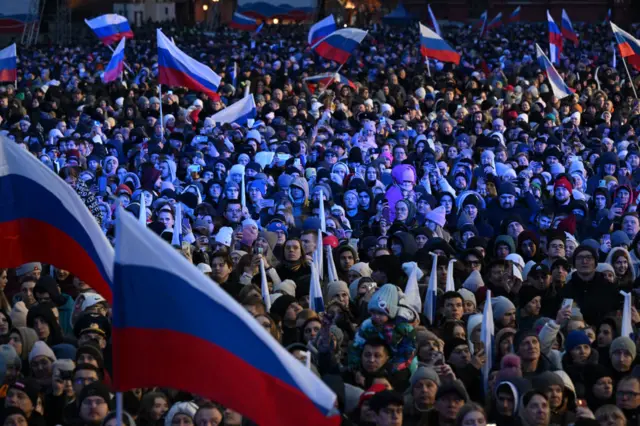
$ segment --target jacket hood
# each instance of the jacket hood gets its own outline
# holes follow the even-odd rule
[[[621,253],[625,256],[627,260],[629,265],[629,269],[632,275],[632,281],[636,281],[636,274],[634,266],[634,262],[629,252],[625,249],[621,247],[616,247],[611,250],[606,259],[606,263],[612,266],[616,257]]]

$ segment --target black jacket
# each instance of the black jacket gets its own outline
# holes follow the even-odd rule
[[[590,324],[596,324],[603,318],[607,316],[610,312],[618,310],[621,306],[621,301],[620,296],[616,287],[608,284],[601,273],[596,272],[593,278],[589,281],[583,281],[575,272],[571,279],[560,291],[558,300],[571,299],[579,306],[585,321]]]

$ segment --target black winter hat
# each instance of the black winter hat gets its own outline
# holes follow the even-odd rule
[[[577,256],[582,252],[586,251],[590,253],[593,257],[595,262],[597,262],[598,257],[598,253],[595,248],[591,247],[587,245],[579,245],[574,251],[573,255],[573,259],[572,259],[574,267],[575,267],[576,261]]]

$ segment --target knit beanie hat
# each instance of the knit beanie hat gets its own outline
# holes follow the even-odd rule
[[[537,333],[533,330],[528,330],[524,331],[519,331],[515,334],[514,341],[514,349],[516,353],[518,352],[519,348],[520,345],[525,338],[530,337],[534,337],[539,340],[539,337]]]
[[[230,227],[222,227],[218,232],[215,237],[215,242],[221,244],[225,245],[226,247],[230,247],[232,242],[233,229]]]
[[[440,206],[435,209],[432,210],[426,214],[426,219],[434,222],[439,225],[439,226],[444,227],[446,222],[446,210],[444,206]]]
[[[11,320],[14,327],[27,327],[27,320],[28,310],[25,303],[22,301],[17,301],[14,305],[10,313]]]
[[[354,271],[358,273],[362,277],[371,277],[372,271],[368,263],[362,262],[358,262],[353,265],[350,269],[350,271]]]
[[[37,404],[40,391],[40,386],[35,379],[31,378],[19,378],[15,383],[9,385],[9,389],[16,389],[25,393],[29,398],[34,406],[34,408]]]
[[[587,245],[581,244],[581,245],[577,247],[574,251],[573,256],[573,264],[575,267],[576,261],[576,257],[580,254],[578,253],[584,252],[586,251],[590,253],[597,262],[598,257],[598,253],[597,250],[592,247]]]
[[[12,367],[16,368],[18,371],[21,370],[22,362],[14,347],[8,344],[0,345],[0,355],[4,360],[6,364],[7,368]]]
[[[415,371],[410,378],[410,390],[419,380],[429,380],[433,382],[438,386],[440,386],[440,380],[438,375],[433,368],[426,366],[419,366]]]
[[[199,407],[194,403],[189,401],[187,402],[179,402],[174,404],[168,412],[165,418],[165,426],[171,426],[174,417],[178,414],[184,414],[188,416],[193,420],[194,417]]]
[[[580,345],[590,345],[591,343],[587,335],[584,331],[580,330],[572,330],[567,336],[565,342],[565,350],[568,352]]]
[[[634,342],[628,337],[624,336],[620,336],[613,340],[610,346],[609,355],[612,356],[614,352],[620,350],[624,350],[628,351],[631,355],[632,359],[635,360],[636,356],[636,346]]]
[[[274,286],[274,292],[278,292],[278,291],[282,293],[290,296],[295,297],[295,293],[297,285],[296,284],[293,280],[288,279],[279,283]]]
[[[368,308],[369,312],[379,312],[393,318],[397,315],[399,298],[398,289],[394,284],[385,284],[373,294],[371,299],[368,304]]]
[[[266,195],[267,189],[267,183],[266,181],[261,179],[257,179],[249,183],[247,189],[248,191],[252,189],[252,188],[256,188],[263,196]]]
[[[532,286],[523,286],[520,290],[518,294],[518,298],[519,306],[521,309],[523,308],[536,297],[541,295],[538,289]]]
[[[477,308],[477,304],[476,299],[474,293],[469,290],[465,288],[461,288],[458,292],[462,297],[465,302],[468,301],[472,302]]]
[[[454,338],[450,340],[448,340],[445,344],[444,353],[445,357],[445,360],[449,360],[450,357],[455,348],[459,346],[467,346],[469,345],[467,341],[463,339],[459,338]]]
[[[503,296],[499,296],[491,299],[493,312],[494,320],[499,321],[508,311],[516,309],[514,304],[507,298]]]
[[[57,359],[52,349],[43,341],[37,341],[34,345],[29,355],[28,361],[31,363],[33,359],[39,356],[44,356],[48,358],[54,363]]]
[[[597,267],[596,268],[596,272],[602,272],[600,273],[609,272],[615,274],[615,271],[612,265],[608,263],[598,263]]]
[[[522,377],[521,364],[521,360],[519,356],[511,353],[504,356],[500,362],[500,371],[503,373],[501,377],[503,378],[510,377],[510,378],[517,377]]]
[[[328,300],[331,301],[337,294],[341,292],[345,292],[349,295],[349,288],[347,284],[343,281],[333,281],[328,284],[327,291]]]
[[[86,398],[93,396],[97,396],[102,397],[107,404],[111,407],[111,396],[109,388],[102,382],[98,381],[89,384],[84,387],[80,394],[78,398],[78,404],[81,405]]]
[[[463,284],[462,287],[474,293],[481,287],[484,287],[484,283],[481,275],[479,271],[473,270]]]

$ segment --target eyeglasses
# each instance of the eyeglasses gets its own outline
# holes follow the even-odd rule
[[[624,398],[635,398],[639,396],[640,396],[640,392],[626,391],[617,391],[616,394],[617,397]]]
[[[594,259],[595,258],[591,255],[585,255],[583,256],[576,256],[576,262],[585,262],[583,263],[592,262]]]

